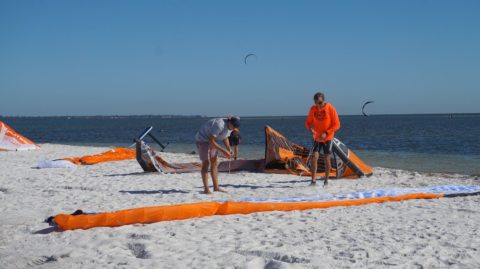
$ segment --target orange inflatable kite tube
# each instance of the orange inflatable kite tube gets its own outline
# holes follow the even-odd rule
[[[199,203],[172,205],[139,208],[123,210],[115,212],[76,215],[60,214],[55,216],[53,220],[56,225],[62,230],[87,229],[97,227],[116,227],[124,225],[137,224],[142,224],[164,221],[179,220],[193,218],[210,216],[214,215],[221,204],[214,202],[202,202]]]
[[[341,206],[356,206],[374,203],[380,203],[392,201],[397,201],[413,199],[431,199],[444,197],[444,194],[426,193],[413,193],[404,195],[366,198],[364,199],[340,200],[313,202],[226,202],[222,203],[212,202],[205,202],[185,204],[148,207],[123,210],[115,212],[87,214],[73,215],[61,214],[57,215],[53,218],[53,222],[62,230],[87,229],[97,227],[116,227],[120,226],[140,223],[144,224],[165,221],[179,220],[217,215],[246,214],[261,212],[303,210],[334,207]]]
[[[380,203],[392,201],[397,201],[413,199],[431,199],[444,197],[443,195],[435,194],[430,194],[419,193],[415,194],[410,194],[399,196],[369,198],[352,200],[342,200],[319,202],[289,202],[281,203],[277,202],[267,203],[237,202],[226,202],[221,205],[216,215],[244,214],[248,214],[260,212],[277,211],[284,211],[303,210],[325,208],[343,206],[356,206],[374,203]]]

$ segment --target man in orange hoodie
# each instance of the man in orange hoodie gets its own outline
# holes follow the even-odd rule
[[[313,153],[311,167],[311,184],[316,185],[317,164],[320,150],[323,150],[325,161],[325,174],[324,185],[328,184],[329,175],[331,168],[330,158],[332,147],[332,141],[334,137],[334,133],[340,128],[340,122],[338,115],[334,106],[326,102],[324,94],[318,91],[314,96],[314,104],[311,108],[305,123],[306,127],[312,134],[314,142],[313,149],[312,148]]]

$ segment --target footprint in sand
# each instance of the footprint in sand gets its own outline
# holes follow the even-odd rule
[[[43,256],[27,264],[31,265],[29,266],[35,265],[39,266],[47,263],[57,262],[60,259],[69,257],[69,254],[65,254],[58,256],[54,255],[48,256]]]
[[[94,191],[95,189],[87,187],[71,186],[58,186],[60,187],[56,187],[60,189],[71,190],[77,190],[90,191]]]
[[[278,253],[274,252],[267,252],[259,250],[254,250],[256,251],[237,251],[237,253],[246,256],[255,256],[267,259],[269,259],[272,261],[282,262],[287,263],[308,263],[311,261],[308,259],[302,258],[291,255]]]
[[[151,255],[146,249],[145,245],[141,243],[129,243],[127,246],[131,251],[133,255],[137,258],[142,259],[148,259],[152,256]]]
[[[143,234],[139,234],[133,233],[128,235],[128,238],[132,239],[141,240],[147,240],[151,239],[151,236],[149,235]]]

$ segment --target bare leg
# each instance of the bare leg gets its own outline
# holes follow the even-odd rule
[[[238,156],[238,150],[239,152],[238,146],[233,146],[234,158],[234,160],[237,160]]]
[[[311,183],[312,185],[316,184],[317,168],[317,164],[319,156],[319,154],[318,152],[314,152],[312,157],[311,160]]]
[[[218,191],[225,192],[224,190],[219,187],[218,180],[218,162],[216,157],[210,159],[211,170],[211,174],[212,178],[214,191]]]
[[[331,163],[330,154],[325,154],[325,174],[324,185],[327,185],[330,173],[331,167]]]
[[[210,164],[208,160],[204,161],[202,161],[201,175],[202,177],[204,188],[204,193],[207,194],[211,194],[211,192],[208,185],[208,169]]]

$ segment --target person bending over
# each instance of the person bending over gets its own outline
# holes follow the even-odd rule
[[[228,139],[230,132],[236,128],[240,128],[240,118],[235,116],[227,118],[217,118],[209,120],[201,126],[195,137],[200,159],[202,162],[201,174],[203,182],[205,194],[210,194],[211,192],[208,185],[208,171],[210,167],[214,191],[224,191],[219,187],[218,180],[218,151],[222,152],[225,157],[231,158],[231,148]],[[225,148],[219,145],[217,141],[223,141]]]

